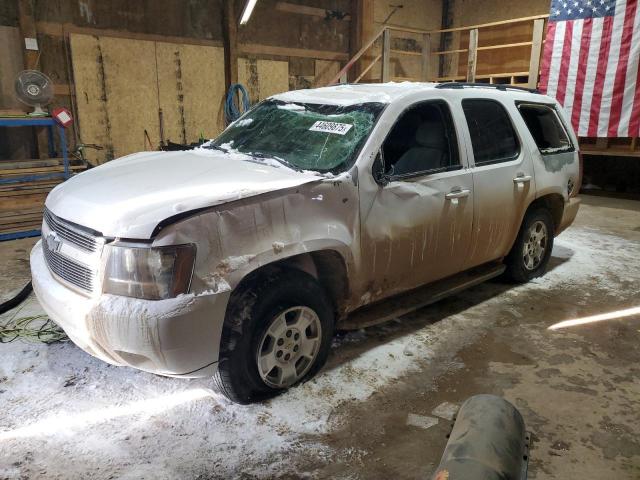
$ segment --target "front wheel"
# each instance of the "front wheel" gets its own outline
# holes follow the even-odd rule
[[[333,332],[334,315],[325,292],[312,276],[297,270],[274,270],[254,278],[232,295],[223,327],[218,370],[214,377],[214,382],[221,393],[234,402],[244,404],[268,398],[294,385],[312,377],[324,364],[328,355]]]
[[[515,243],[505,261],[507,267],[505,274],[509,279],[518,283],[524,283],[545,273],[552,252],[554,239],[554,224],[550,213],[544,207],[527,212]]]

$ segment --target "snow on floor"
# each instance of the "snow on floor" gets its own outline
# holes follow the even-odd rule
[[[268,478],[283,473],[295,472],[296,463],[310,457],[332,461],[341,456],[358,457],[358,448],[336,452],[318,440],[318,436],[338,428],[342,419],[333,414],[340,403],[361,401],[418,369],[427,368],[434,349],[443,344],[448,335],[473,335],[473,327],[491,325],[492,317],[482,313],[526,292],[561,288],[574,289],[583,285],[595,286],[615,297],[619,294],[609,287],[609,275],[633,278],[634,263],[626,260],[640,256],[640,244],[595,230],[575,226],[557,239],[551,271],[544,277],[473,304],[466,310],[441,318],[436,305],[425,310],[421,317],[434,320],[423,322],[409,333],[398,335],[398,322],[336,337],[328,366],[315,379],[263,404],[247,406],[232,405],[212,391],[208,380],[186,380],[165,378],[123,367],[114,367],[93,358],[70,343],[50,345],[15,343],[0,346],[0,478],[84,478],[91,476],[109,478],[191,478],[199,476],[227,478],[241,473],[249,477]],[[25,315],[40,312],[36,301],[31,299],[20,314]],[[544,326],[564,319],[543,319]],[[576,304],[576,315],[582,306]]]

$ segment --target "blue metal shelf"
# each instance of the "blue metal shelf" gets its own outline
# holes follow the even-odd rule
[[[64,171],[59,173],[39,174],[34,174],[18,177],[7,178],[5,179],[0,178],[0,185],[51,179],[56,178],[61,178],[68,179],[71,173],[70,168],[64,127],[58,124],[54,118],[48,117],[0,117],[0,127],[46,127],[48,134],[48,151],[50,158],[58,158],[58,153],[55,148],[54,133],[54,129],[57,129],[63,162]],[[0,241],[11,240],[19,238],[24,238],[36,236],[40,234],[40,230],[28,230],[28,231],[0,234]]]

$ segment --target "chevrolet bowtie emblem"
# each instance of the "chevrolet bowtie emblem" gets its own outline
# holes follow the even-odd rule
[[[47,246],[50,251],[55,252],[59,252],[60,249],[62,244],[61,240],[55,232],[52,232],[47,235],[46,240]]]

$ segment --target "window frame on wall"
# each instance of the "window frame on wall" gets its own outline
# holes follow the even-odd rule
[[[491,165],[513,161],[519,158],[522,152],[522,142],[509,111],[503,103],[497,100],[490,98],[473,97],[469,98],[465,98],[461,100],[461,106],[466,124],[468,129],[470,138],[474,161],[474,165],[478,167],[482,166]],[[474,134],[464,105],[473,102],[490,102],[498,105],[507,120],[515,142],[515,147],[514,152],[511,156],[507,156],[478,161],[478,157],[476,154],[476,149],[473,142]]]
[[[566,124],[559,113],[555,104],[541,102],[525,101],[516,101],[515,103],[518,110],[537,148],[541,155],[545,156],[558,154],[575,152],[576,148]],[[565,149],[554,151],[543,151],[538,142],[522,112],[521,107],[546,108],[550,110],[553,114],[557,123],[565,137],[568,143],[568,147]]]

